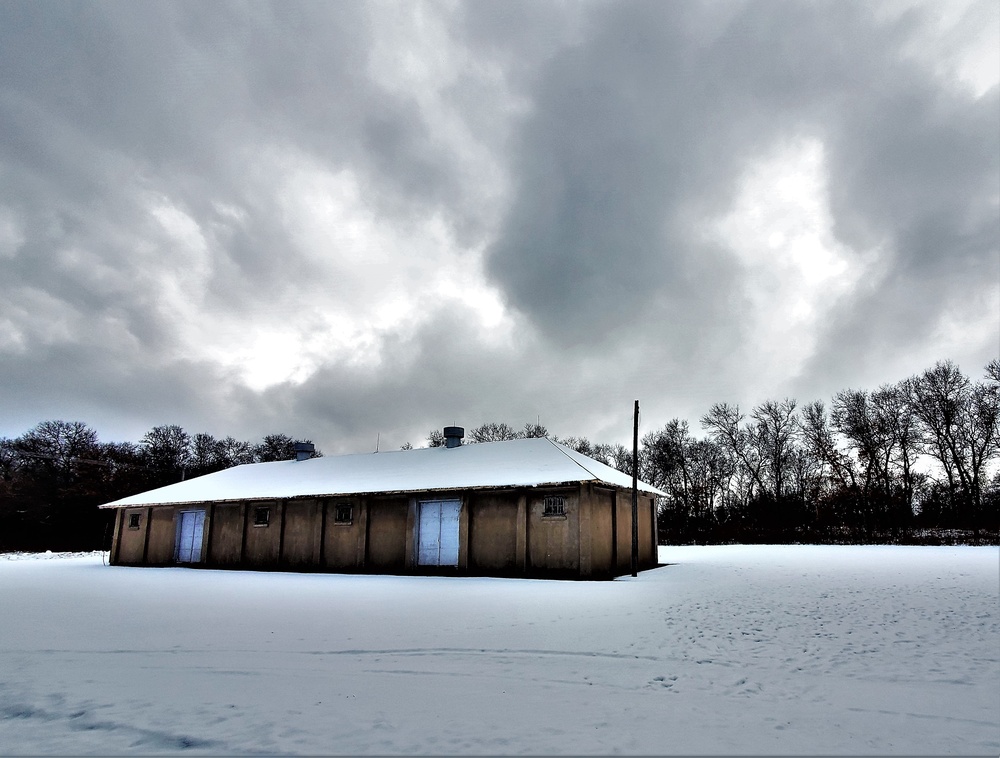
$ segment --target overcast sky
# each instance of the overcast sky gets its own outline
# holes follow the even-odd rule
[[[646,432],[680,416],[693,426],[715,401],[750,407],[769,398],[824,399],[847,387],[873,389],[950,358],[974,378],[1000,349],[1000,4],[985,2],[530,2],[105,3],[3,2],[0,9],[0,435],[15,437],[45,419],[84,420],[106,441],[135,440],[158,423],[253,440],[273,431],[311,439],[327,454],[422,445],[433,427],[539,420],[557,435],[628,443],[636,398]]]

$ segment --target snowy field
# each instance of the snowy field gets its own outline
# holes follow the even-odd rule
[[[1000,749],[1000,551],[994,547],[661,547],[662,567],[631,578],[599,583],[463,578],[387,577],[105,567],[100,555],[0,557],[0,754],[415,754],[815,754],[998,755]]]

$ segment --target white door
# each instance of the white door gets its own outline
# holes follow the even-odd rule
[[[440,501],[420,502],[419,507],[418,546],[418,564],[429,566],[457,566],[459,554],[459,517],[461,505],[460,501]]]
[[[201,555],[204,530],[205,510],[181,511],[177,532],[177,563],[196,563],[201,561]]]

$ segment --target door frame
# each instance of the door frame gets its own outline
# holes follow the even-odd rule
[[[462,560],[462,527],[463,497],[451,497],[449,498],[439,498],[417,499],[416,508],[414,543],[415,547],[414,556],[415,566],[420,569],[443,568],[458,568]],[[421,529],[423,509],[424,505],[436,505],[440,507],[444,504],[451,504],[456,505],[454,531],[454,563],[441,563],[442,532],[440,527],[444,522],[440,509],[437,521],[438,527],[438,563],[425,563],[421,561]]]
[[[175,563],[185,565],[203,563],[205,556],[205,543],[206,531],[205,526],[207,518],[206,508],[187,508],[177,511],[175,533],[175,540],[174,559]],[[199,515],[200,513],[201,539],[201,544],[197,546],[197,560],[181,560],[181,537],[186,514],[193,514],[196,520],[195,529],[197,530]],[[192,543],[192,553],[194,549],[194,545]]]

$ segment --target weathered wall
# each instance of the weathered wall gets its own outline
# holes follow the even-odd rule
[[[516,493],[474,493],[469,500],[469,570],[478,573],[491,573],[514,574],[519,572],[517,529],[518,497]]]
[[[151,508],[150,523],[150,530],[147,550],[146,563],[153,564],[168,564],[174,562],[174,551],[176,532],[175,520],[176,508],[172,507]]]
[[[353,570],[363,568],[365,556],[365,535],[367,526],[368,510],[366,503],[362,499],[338,498],[328,500],[327,507],[324,553],[324,566],[334,570]],[[342,504],[352,505],[352,518],[350,523],[336,523],[335,517],[337,505]]]
[[[612,511],[615,500],[615,493],[609,490],[595,487],[585,487],[584,491],[590,490],[588,494],[590,503],[589,518],[586,524],[581,521],[581,556],[585,552],[583,546],[585,541],[589,542],[590,566],[589,576],[604,576],[612,573],[613,538],[612,521]]]
[[[414,506],[421,497],[341,498],[146,507],[123,509],[116,517],[113,560],[121,565],[173,564],[179,511],[202,507],[206,512],[202,564],[208,566],[242,566],[265,569],[401,572],[416,571]],[[463,500],[459,529],[459,572],[498,575],[551,574],[597,578],[625,574],[631,570],[631,491],[584,484],[576,488],[438,493],[427,497]],[[639,498],[639,568],[656,566],[654,500],[645,494]],[[544,498],[555,494],[565,498],[565,514],[544,516]],[[337,504],[351,504],[350,522],[337,523]],[[268,526],[255,526],[255,510],[260,507],[269,509]],[[139,514],[139,529],[128,529],[129,515]]]
[[[116,548],[117,562],[124,565],[142,563],[146,534],[149,524],[148,520],[150,508],[141,507],[123,509],[122,520],[118,525],[119,540]],[[131,530],[128,525],[129,519],[133,514],[138,514],[140,519],[139,528]]]
[[[561,573],[576,573],[579,569],[579,490],[532,491],[528,495],[528,556],[530,571],[549,571]],[[551,495],[561,495],[566,498],[565,516],[543,516],[544,497]]]
[[[264,568],[277,568],[281,541],[281,521],[282,503],[273,501],[250,501],[246,504],[248,509],[245,536],[244,564]],[[270,518],[268,526],[255,526],[255,511],[257,507],[270,508]]]
[[[403,571],[406,567],[408,532],[407,525],[410,508],[408,498],[393,498],[391,499],[374,499],[369,503],[367,544],[368,548],[368,569],[388,571]]]
[[[281,552],[281,567],[296,570],[311,568],[319,568],[322,537],[323,506],[318,500],[296,500],[285,503],[283,541]]]
[[[631,569],[631,493],[620,489],[616,501],[616,545],[617,567],[615,574],[630,573]]]
[[[219,504],[215,506],[212,518],[209,562],[214,565],[238,565],[241,560],[241,552],[243,536],[245,504],[236,503],[234,504]]]

